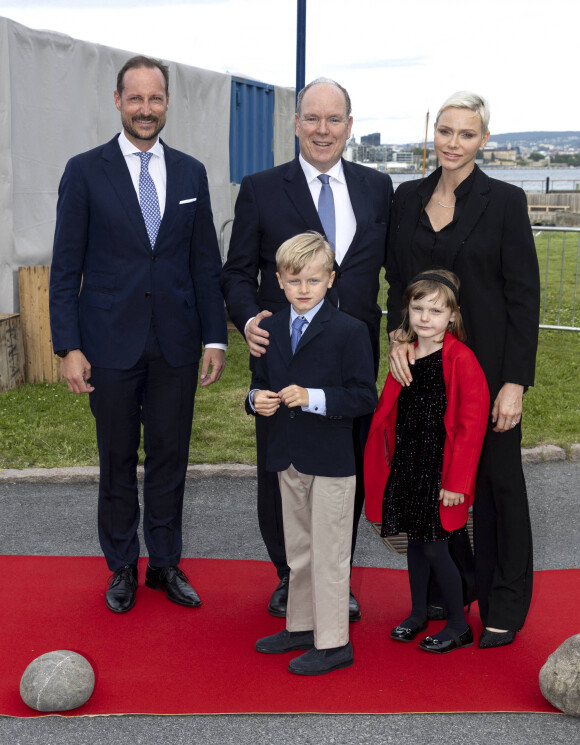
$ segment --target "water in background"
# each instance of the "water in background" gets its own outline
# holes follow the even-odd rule
[[[527,168],[505,168],[495,167],[485,168],[481,169],[488,175],[493,178],[515,184],[527,191],[546,192],[546,179],[549,178],[549,191],[559,191],[580,190],[580,168],[541,168],[537,169]],[[415,173],[390,173],[395,189],[399,183],[415,179],[421,178],[421,174]],[[433,171],[427,171],[425,176],[429,175]]]

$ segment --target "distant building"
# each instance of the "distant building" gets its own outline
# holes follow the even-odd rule
[[[382,145],[380,141],[381,137],[380,133],[375,133],[371,134],[365,135],[361,137],[361,145],[378,146]]]

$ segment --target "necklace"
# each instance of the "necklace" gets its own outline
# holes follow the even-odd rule
[[[455,205],[446,205],[437,200],[438,205],[442,207],[447,209],[451,209],[454,208]]]

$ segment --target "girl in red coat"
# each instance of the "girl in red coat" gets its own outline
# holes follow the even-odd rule
[[[418,645],[424,650],[441,654],[473,644],[473,634],[464,616],[461,576],[448,550],[448,538],[454,532],[466,530],[468,511],[473,501],[477,468],[489,415],[489,391],[484,374],[472,351],[463,342],[465,338],[459,307],[459,279],[447,270],[433,270],[417,275],[407,288],[403,300],[404,308],[399,340],[416,343],[416,358],[412,382],[404,388],[389,374],[372,423],[365,451],[366,516],[369,520],[382,523],[382,537],[406,531],[408,538],[408,566],[412,605],[410,615],[392,630],[391,639],[408,643],[427,627],[427,587],[432,572],[442,594],[447,612],[447,624],[443,630],[422,640]]]

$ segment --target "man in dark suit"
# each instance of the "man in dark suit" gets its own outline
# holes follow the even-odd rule
[[[245,338],[254,358],[268,352],[268,332],[259,325],[262,319],[288,305],[275,277],[275,252],[284,241],[307,230],[325,232],[336,253],[336,279],[327,296],[331,303],[366,324],[372,345],[376,375],[378,371],[381,310],[377,304],[380,270],[386,259],[386,243],[392,187],[389,176],[369,168],[342,160],[342,154],[352,128],[351,104],[347,91],[334,81],[318,79],[306,86],[298,96],[295,125],[300,147],[300,155],[289,163],[244,178],[239,192],[227,261],[222,272],[222,287],[231,319]],[[280,496],[276,476],[266,472],[265,459],[269,420],[259,417],[256,421],[258,473],[258,515],[261,533],[280,580],[267,608],[273,616],[286,616],[289,568],[286,562]],[[370,421],[369,417],[356,418],[353,433],[357,463],[357,475],[352,548],[354,552],[356,531],[364,500],[362,469],[362,454]],[[329,185],[332,192],[333,218],[328,222],[326,207],[321,211],[327,225],[322,224],[320,202]],[[358,603],[351,593],[350,620],[360,619]]]
[[[223,298],[219,289],[220,258],[212,215],[205,167],[197,160],[165,145],[158,136],[164,125],[168,106],[168,68],[157,60],[136,56],[127,61],[118,75],[114,101],[122,117],[123,131],[110,142],[69,160],[60,184],[50,287],[51,330],[54,350],[62,359],[62,371],[71,393],[88,393],[96,424],[100,466],[98,517],[100,543],[112,575],[106,595],[107,608],[121,614],[134,607],[137,583],[139,505],[136,473],[141,424],[144,432],[145,466],[144,497],[144,534],[149,556],[145,585],[164,590],[170,600],[192,608],[202,603],[179,566],[182,544],[181,530],[183,499],[198,368],[204,343],[200,383],[204,387],[218,380],[224,368],[227,333]]]

